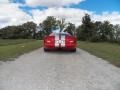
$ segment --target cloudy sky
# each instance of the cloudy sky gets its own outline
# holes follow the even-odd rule
[[[0,0],[0,28],[9,25],[18,25],[28,21],[33,21],[38,24],[44,20],[47,16],[54,16],[57,18],[64,18],[67,20],[65,21],[71,22],[77,25],[79,25],[81,24],[81,20],[85,13],[87,13],[91,15],[92,20],[97,21],[101,21],[108,20],[113,24],[120,24],[120,0]]]

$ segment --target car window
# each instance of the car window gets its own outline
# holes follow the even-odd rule
[[[53,33],[48,36],[60,36],[58,35],[63,36],[72,36],[68,33]]]

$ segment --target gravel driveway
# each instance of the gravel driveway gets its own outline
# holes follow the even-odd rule
[[[53,52],[45,52],[44,53],[43,48],[42,48],[21,56],[14,61],[2,63],[0,63],[0,90],[120,90],[120,69],[99,58],[96,57],[82,50],[79,49],[78,48],[76,53],[66,52],[61,52],[57,51]]]

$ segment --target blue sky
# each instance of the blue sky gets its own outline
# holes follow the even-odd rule
[[[110,12],[115,11],[120,11],[120,0],[87,0],[83,2],[82,2],[77,5],[71,5],[72,8],[79,8],[88,10],[93,11],[99,14],[106,11]]]
[[[81,2],[78,4],[73,4],[68,7],[72,8],[83,9],[95,12],[95,13],[100,14],[103,12],[106,12],[107,10],[107,12],[120,11],[120,0],[88,0]],[[34,7],[26,6],[21,6],[20,8],[27,12],[30,10],[35,9],[41,9],[39,10],[47,9],[47,7],[38,6]],[[15,3],[20,3],[25,4],[25,0],[11,0]]]
[[[120,0],[0,0],[0,7],[1,5],[0,12],[0,27],[3,27],[9,25],[16,25],[21,24],[28,21],[32,21],[38,24],[45,20],[47,16],[53,16],[57,18],[58,19],[65,18],[66,20],[66,22],[71,22],[76,25],[80,25],[82,20],[82,18],[85,14],[86,13],[90,14],[92,20],[95,21],[104,21],[106,20],[112,23],[113,24],[120,24]],[[9,14],[12,13],[14,14]]]

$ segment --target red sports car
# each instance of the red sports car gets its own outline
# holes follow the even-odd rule
[[[65,33],[61,32],[62,33],[53,33],[48,36],[47,35],[44,39],[44,51],[52,50],[56,49],[60,49],[69,50],[75,52],[76,50],[76,38],[75,37],[70,35],[69,33]]]

